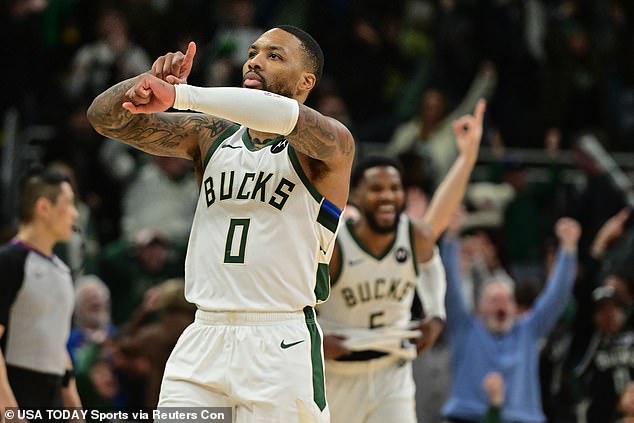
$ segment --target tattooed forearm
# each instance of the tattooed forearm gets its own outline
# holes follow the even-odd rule
[[[203,143],[210,143],[229,126],[229,122],[206,115],[193,113],[163,113],[134,115],[123,108],[122,104],[125,100],[125,93],[137,81],[133,78],[114,86],[100,95],[94,100],[87,113],[88,118],[95,130],[103,135],[123,142],[151,154],[191,158]]]
[[[327,161],[343,157],[348,157],[352,155],[354,151],[354,143],[351,135],[344,125],[332,119],[325,117],[316,111],[300,104],[300,114],[295,128],[291,134],[287,137],[293,147],[312,158],[323,161]]]
[[[125,100],[125,93],[135,84],[138,76],[121,82],[115,85],[101,94],[96,98],[88,109],[87,114],[88,119],[94,128],[99,132],[110,130],[115,130],[119,128],[132,120],[135,117],[121,106]]]

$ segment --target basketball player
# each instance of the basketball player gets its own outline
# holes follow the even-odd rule
[[[184,85],[195,53],[195,45],[191,42],[186,53],[171,53],[156,60],[152,71],[120,83],[96,97],[87,114],[96,131],[152,154],[192,159],[203,182],[190,236],[185,271],[187,300],[198,306],[195,322],[183,333],[166,366],[158,406],[236,406],[236,422],[329,422],[324,389],[322,338],[313,307],[329,295],[328,263],[331,256],[341,211],[347,200],[354,143],[350,132],[339,122],[302,105],[322,74],[323,54],[312,36],[292,26],[279,26],[264,33],[251,45],[243,70],[243,88],[202,88]],[[161,113],[169,107],[203,113]]]
[[[411,308],[415,290],[419,292],[427,317],[419,326],[423,336],[417,340],[419,353],[432,346],[442,329],[445,317],[444,298],[446,284],[444,270],[435,244],[461,201],[479,151],[485,103],[480,101],[473,116],[465,116],[454,122],[454,130],[460,155],[432,198],[429,208],[421,222],[414,222],[403,213],[405,196],[399,163],[387,157],[370,157],[358,164],[351,176],[351,202],[359,209],[359,220],[346,222],[340,230],[330,267],[332,290],[329,301],[318,306],[319,318],[325,334],[326,376],[328,397],[333,423],[376,423],[383,422],[416,423],[414,389],[411,362],[416,356],[416,349],[402,338],[415,336],[407,331],[411,318]]]

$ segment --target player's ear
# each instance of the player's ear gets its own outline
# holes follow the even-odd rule
[[[302,90],[309,91],[313,89],[315,87],[317,80],[316,76],[313,73],[309,72],[303,72],[302,76],[300,77],[299,86]]]

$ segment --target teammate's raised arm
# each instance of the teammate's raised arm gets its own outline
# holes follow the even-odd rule
[[[486,105],[485,100],[480,100],[477,104],[473,115],[465,115],[454,121],[452,125],[460,154],[434,194],[427,212],[423,219],[431,230],[434,242],[448,226],[453,215],[462,201],[472,171],[477,159],[482,135],[483,121]]]

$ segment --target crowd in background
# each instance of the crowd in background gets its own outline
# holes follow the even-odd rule
[[[68,344],[76,367],[79,392],[85,407],[153,407],[156,403],[163,365],[182,329],[193,320],[193,309],[182,296],[184,254],[198,190],[190,163],[181,159],[149,157],[96,134],[84,116],[91,99],[114,83],[147,70],[157,56],[184,48],[193,39],[199,47],[189,84],[207,86],[238,86],[248,46],[263,30],[281,22],[304,28],[316,38],[325,52],[325,77],[307,104],[347,124],[355,136],[359,155],[380,147],[404,163],[409,216],[418,217],[456,154],[449,124],[453,118],[471,110],[480,96],[489,99],[484,144],[490,147],[495,159],[482,167],[465,200],[466,218],[460,229],[460,264],[466,303],[476,311],[479,293],[491,279],[512,284],[519,308],[529,309],[546,280],[553,261],[553,224],[559,216],[573,216],[584,228],[579,247],[580,265],[573,299],[544,344],[540,358],[543,407],[550,422],[576,422],[581,415],[588,423],[617,421],[620,397],[634,390],[634,305],[634,230],[629,226],[628,196],[596,157],[583,147],[588,137],[610,151],[634,151],[634,3],[629,0],[222,0],[5,0],[0,20],[4,64],[0,116],[3,120],[0,147],[8,143],[7,115],[18,113],[17,138],[28,153],[7,158],[8,149],[2,149],[2,163],[14,162],[14,184],[30,166],[40,164],[71,175],[79,195],[80,229],[72,241],[58,249],[75,273],[77,297],[75,327]],[[419,420],[436,423],[451,383],[446,342],[442,342],[417,362]],[[515,147],[541,149],[545,159],[537,181],[522,158],[508,153]],[[15,217],[4,212],[0,235],[7,240],[15,228]],[[482,389],[500,395],[503,386],[495,376]],[[41,127],[53,128],[43,136],[28,136]],[[580,177],[570,183],[569,171]],[[572,161],[561,160],[571,150]]]

